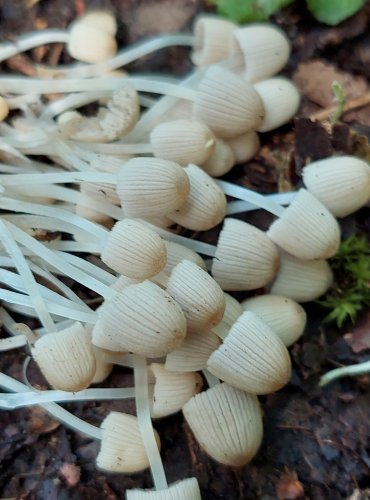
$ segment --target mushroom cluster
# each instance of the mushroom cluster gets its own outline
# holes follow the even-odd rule
[[[297,192],[265,196],[216,178],[225,175],[235,164],[251,160],[260,146],[258,134],[270,131],[289,121],[299,108],[300,94],[290,80],[277,76],[291,54],[288,39],[276,26],[266,24],[241,27],[214,16],[201,16],[195,22],[193,35],[166,35],[117,52],[115,19],[110,13],[95,11],[75,21],[67,32],[52,30],[23,37],[19,43],[0,46],[0,60],[40,44],[64,41],[72,58],[89,63],[51,68],[37,67],[38,79],[4,76],[0,77],[0,154],[1,263],[0,318],[10,337],[0,340],[0,351],[27,346],[52,390],[37,392],[1,373],[0,386],[15,394],[1,394],[0,404],[5,410],[37,403],[68,426],[102,442],[95,464],[104,471],[130,473],[151,469],[155,490],[128,490],[127,499],[200,499],[198,481],[192,477],[168,486],[160,454],[160,438],[151,421],[181,411],[201,447],[217,462],[232,466],[245,465],[256,455],[263,437],[262,415],[257,396],[277,391],[290,381],[291,363],[287,348],[300,338],[306,325],[306,314],[300,303],[316,299],[330,287],[333,278],[327,259],[336,253],[341,237],[337,217],[343,217],[367,203],[370,197],[370,166],[355,157],[332,158],[310,164],[303,170],[304,187]],[[184,80],[132,75],[117,69],[150,52],[172,45],[190,45],[194,72]],[[112,411],[98,428],[80,420],[56,404],[61,401],[98,399],[135,398],[136,416]],[[105,381],[115,364],[134,369],[134,388],[100,389],[89,386]],[[277,217],[266,232],[231,215],[258,208],[267,210]],[[95,311],[62,281],[66,275],[96,293],[99,306]],[[223,223],[216,246],[182,236],[178,230],[206,231]],[[41,327],[33,331],[13,320],[11,312],[38,318]],[[240,303],[228,292],[263,290]],[[83,105],[96,103],[94,116],[83,115]],[[63,236],[46,241],[41,236],[53,231]],[[82,257],[87,253],[94,256],[93,262]],[[237,199],[238,209],[226,196]]]

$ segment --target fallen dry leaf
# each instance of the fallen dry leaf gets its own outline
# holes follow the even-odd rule
[[[276,485],[276,495],[279,500],[292,500],[300,498],[304,495],[304,489],[302,483],[298,479],[297,473],[294,471],[287,471],[282,474]]]
[[[344,337],[346,341],[350,346],[353,352],[358,353],[370,348],[370,311],[366,311],[359,321],[350,333],[345,334]]]

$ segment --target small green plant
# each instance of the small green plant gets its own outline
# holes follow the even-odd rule
[[[243,23],[261,21],[266,20],[273,14],[294,2],[294,0],[210,0],[217,8],[220,14],[236,22]],[[307,6],[314,17],[319,21],[329,25],[336,25],[351,16],[361,8],[364,4],[366,0],[306,0]]]
[[[330,261],[334,274],[334,284],[323,300],[319,301],[322,306],[330,310],[329,314],[325,317],[325,322],[335,321],[340,328],[348,319],[354,323],[359,312],[364,308],[370,304],[370,243],[364,234],[360,236],[352,235],[344,241],[343,241],[337,253]]]

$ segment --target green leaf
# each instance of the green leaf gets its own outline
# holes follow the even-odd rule
[[[332,26],[337,24],[353,15],[355,13],[364,5],[366,0],[306,0],[308,8],[315,18],[319,21]]]
[[[295,0],[211,0],[217,7],[218,13],[226,17],[235,22],[242,23],[261,21],[267,20],[269,16],[285,7],[293,2]]]

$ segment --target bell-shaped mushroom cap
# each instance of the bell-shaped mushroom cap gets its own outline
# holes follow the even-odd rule
[[[46,379],[54,388],[65,391],[76,392],[88,387],[92,381],[95,373],[96,363],[89,332],[81,323],[75,322],[73,325],[58,332],[48,334],[43,336],[36,341],[32,350],[32,356],[37,363]]]
[[[183,341],[186,331],[186,320],[180,305],[165,291],[150,281],[144,282],[128,286],[112,298],[105,301],[100,308],[98,320],[93,329],[93,343],[101,348],[122,352],[128,351],[148,357],[158,357],[163,356],[174,349]]]
[[[370,166],[364,161],[353,156],[343,156],[330,158],[314,162],[303,168],[303,180],[305,185],[310,192],[325,205],[330,212],[337,217],[344,217],[354,212],[366,204],[370,198]]]
[[[187,334],[182,344],[177,348],[167,355],[165,365],[166,370],[177,372],[192,372],[202,370],[206,368],[208,358],[219,346],[221,342],[218,336],[211,331],[206,332],[192,332]]]
[[[210,176],[199,167],[191,164],[184,169],[189,178],[190,186],[190,192],[184,204],[169,215],[170,219],[188,229],[196,231],[203,231],[208,230],[214,227],[222,221],[226,213],[226,197],[221,189]]]
[[[265,115],[263,120],[257,130],[259,132],[267,132],[275,129],[290,121],[298,110],[300,103],[300,95],[298,90],[292,82],[286,78],[276,77],[258,82],[254,86],[262,101],[265,111]]]
[[[224,383],[215,386],[193,397],[185,404],[183,411],[185,418],[201,447],[215,460],[223,464],[233,466],[241,466],[249,463],[257,452],[262,440],[263,430],[261,412],[256,395],[247,394]]]
[[[296,342],[303,333],[306,323],[306,313],[302,306],[290,298],[278,295],[266,294],[244,300],[241,305],[243,309],[254,313],[262,319],[279,337],[283,342],[285,346],[289,346]]]
[[[167,252],[167,261],[164,270],[167,274],[170,274],[175,266],[183,260],[188,260],[193,262],[200,267],[206,271],[206,265],[204,261],[201,256],[194,251],[188,248],[183,245],[173,242],[169,241],[165,241],[165,244]]]
[[[212,265],[212,275],[224,290],[240,291],[241,290],[250,290],[262,287],[272,280],[278,270],[279,264],[279,257],[277,249],[272,241],[267,237],[266,233],[247,223],[233,218],[225,219],[223,228],[219,236],[215,255]]]
[[[245,77],[248,82],[256,82],[273,76],[279,72],[286,64],[289,58],[290,52],[290,43],[285,33],[276,26],[267,24],[257,24],[249,26],[245,26],[235,30],[233,34],[233,42],[231,50],[231,54],[241,50],[244,57],[245,65]]]
[[[113,13],[107,10],[97,9],[87,11],[83,16],[78,18],[78,21],[97,28],[111,35],[111,36],[115,36],[117,31],[117,23]]]
[[[124,219],[117,222],[110,232],[101,252],[101,258],[104,263],[118,273],[134,279],[147,279],[162,271],[166,263],[166,247],[164,242],[158,234],[139,221],[131,219]]]
[[[231,170],[235,163],[235,158],[231,147],[224,141],[220,139],[216,139],[213,151],[207,160],[201,165],[203,170],[207,172],[210,176],[215,177],[219,177],[225,174]]]
[[[220,323],[212,328],[212,332],[217,334],[220,338],[225,338],[232,326],[243,312],[242,306],[235,298],[228,294],[224,292],[225,304],[225,309],[223,317]]]
[[[237,26],[232,22],[214,15],[201,15],[197,17],[194,27],[194,37],[193,50],[191,54],[191,59],[194,65],[201,67],[226,59],[229,54],[229,48],[233,32]]]
[[[119,172],[117,178],[117,191],[120,198],[125,214],[129,217],[144,217],[165,216],[180,208],[185,202],[189,193],[190,187],[188,176],[183,168],[175,162],[156,158],[136,157],[126,162]]]
[[[206,161],[212,152],[214,147],[215,139],[214,135],[206,125],[196,120],[176,120],[157,125],[152,131],[150,135],[150,141],[153,148],[153,153],[156,157],[174,161],[182,165],[186,165],[190,163],[201,164]]]
[[[181,307],[184,312],[187,322],[188,331],[205,331],[210,329],[221,321],[224,313],[225,305],[224,293],[216,282],[206,271],[190,261],[184,260],[175,267],[169,277],[166,289]]]
[[[268,394],[278,390],[288,383],[291,373],[291,363],[288,351],[280,339],[267,324],[252,312],[246,311],[236,321],[225,338],[223,344],[209,357],[207,368],[212,374],[231,385],[252,394]]]
[[[271,224],[267,234],[277,245],[287,252],[301,259],[324,259],[333,256],[336,252],[340,243],[340,229],[336,220],[324,205],[305,189],[300,189],[291,203],[284,211],[280,217]]]
[[[135,473],[144,470],[149,467],[149,463],[139,427],[137,417],[128,414],[116,412],[111,412],[104,420],[101,425],[102,433],[101,448],[96,460],[97,466],[100,469],[111,472]],[[155,435],[158,446],[160,445],[160,440],[158,435],[155,431]]]
[[[211,66],[206,72],[198,87],[196,97],[193,108],[193,114],[194,118],[207,124],[218,137],[227,138],[239,135],[252,129],[257,129],[261,123],[264,115],[264,111],[262,101],[253,86],[240,77],[222,67],[216,66]]]
[[[197,373],[192,372],[184,373],[174,372],[168,371],[162,364],[156,363],[150,364],[150,370],[154,377],[155,381],[152,387],[153,391],[150,411],[152,418],[161,418],[175,413],[181,410],[183,406],[191,397],[200,392],[203,385],[202,377]]]
[[[190,478],[174,483],[164,490],[143,490],[135,489],[126,491],[126,499],[129,500],[201,500],[201,496],[199,486],[196,478]]]
[[[258,135],[253,129],[245,133],[234,137],[227,140],[227,144],[229,145],[232,150],[235,160],[235,164],[246,162],[252,159],[260,148],[260,140]]]
[[[270,288],[270,293],[287,297],[298,302],[306,302],[317,299],[327,291],[333,282],[333,274],[327,260],[304,260],[300,259],[281,251],[280,258],[280,268],[273,283]]]

